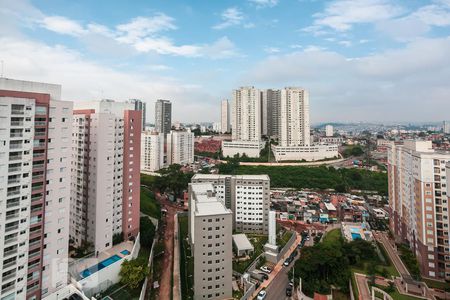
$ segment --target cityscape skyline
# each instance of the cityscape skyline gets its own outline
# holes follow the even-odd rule
[[[450,50],[449,27],[450,6],[448,1],[390,1],[386,0],[336,1],[250,1],[212,4],[204,7],[179,3],[171,5],[155,1],[151,7],[140,1],[131,8],[115,3],[102,4],[76,3],[42,3],[23,0],[2,4],[0,11],[0,55],[4,77],[33,81],[39,73],[40,81],[63,84],[63,99],[76,102],[108,98],[123,101],[133,98],[140,99],[151,105],[157,99],[168,99],[182,109],[173,112],[173,119],[184,122],[201,121],[218,121],[220,114],[218,102],[231,97],[231,89],[250,84],[262,89],[272,86],[298,86],[309,89],[312,101],[311,123],[339,121],[428,121],[445,119],[445,111],[432,107],[447,107],[449,88],[445,79],[450,76],[450,65],[446,54]],[[102,11],[117,10],[123,13],[112,16],[106,16]],[[149,105],[146,119],[152,120],[154,111]],[[197,22],[188,22],[193,17]]]

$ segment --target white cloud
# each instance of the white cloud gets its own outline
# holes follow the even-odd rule
[[[240,25],[243,21],[245,17],[244,15],[239,8],[235,7],[230,7],[223,11],[221,15],[222,22],[214,26],[213,25],[213,29],[217,29],[218,30],[228,28],[228,27]]]
[[[310,91],[310,104],[312,108],[312,118],[314,122],[329,120],[360,120],[379,121],[390,120],[407,121],[411,120],[426,121],[445,119],[450,106],[448,99],[450,92],[448,81],[450,77],[450,37],[431,39],[417,39],[406,44],[403,48],[382,51],[376,54],[350,59],[333,51],[317,49],[313,51],[306,50],[278,56],[272,56],[260,62],[240,79],[244,83],[263,86],[276,86],[293,85],[306,86]],[[436,110],[435,107],[442,107],[442,110]]]
[[[174,19],[162,13],[158,13],[151,17],[139,17],[135,18],[128,23],[121,24],[116,27],[118,36],[117,39],[122,42],[128,43],[132,43],[137,41],[143,38],[156,33],[164,31],[173,30],[178,29],[174,24]]]
[[[136,72],[104,66],[84,58],[82,54],[62,46],[48,46],[43,43],[20,39],[1,37],[0,42],[0,56],[5,62],[5,76],[11,78],[62,84],[63,94],[63,99],[69,101],[81,101],[98,100],[103,97],[121,101],[131,98],[142,98],[150,104],[158,98],[171,99],[174,104],[174,118],[180,118],[185,121],[203,120],[211,116],[211,111],[215,110],[215,97],[204,92],[208,91],[195,82],[184,81],[182,82],[174,78],[162,77],[156,74],[152,73],[153,69],[157,71],[166,68],[161,66],[149,66],[150,72]],[[148,117],[152,118],[152,112],[148,112]]]
[[[264,50],[267,53],[272,54],[279,53],[281,50],[279,48],[273,47],[265,47]]]
[[[225,37],[220,38],[213,43],[209,45],[204,45],[201,51],[201,54],[211,58],[214,59],[220,59],[241,56],[236,48],[234,44],[228,37],[224,36]]]
[[[269,7],[273,7],[277,5],[278,4],[278,0],[248,0],[249,2],[259,8]]]
[[[299,44],[294,44],[289,46],[291,47],[289,48],[294,49],[301,49],[303,46]]]
[[[424,23],[431,26],[450,26],[450,7],[446,8],[442,6],[438,5],[428,5],[418,9],[416,12],[412,13],[409,17],[412,18],[416,18],[420,20]]]
[[[348,40],[342,40],[337,43],[345,47],[350,47],[352,44],[352,42]]]
[[[48,30],[56,32],[56,33],[72,35],[73,36],[78,36],[87,32],[79,23],[75,21],[62,16],[48,16],[44,17],[40,23],[42,27],[46,28]]]

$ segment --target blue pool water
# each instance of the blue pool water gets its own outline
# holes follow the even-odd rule
[[[361,235],[358,233],[351,232],[353,233],[351,233],[352,239],[352,240],[361,239]]]
[[[121,254],[125,255],[129,255],[130,253],[130,251],[126,250],[124,250],[120,252]]]
[[[102,269],[120,260],[122,258],[121,257],[117,255],[114,255],[110,257],[93,266],[82,271],[80,274],[82,278],[85,278]]]

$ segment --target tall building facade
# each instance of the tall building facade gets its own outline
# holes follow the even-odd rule
[[[134,104],[134,110],[143,112],[142,113],[142,124],[141,126],[143,132],[145,130],[146,122],[146,104],[144,101],[137,99],[130,99],[130,102]]]
[[[221,133],[225,133],[230,132],[230,106],[228,100],[222,100],[221,103],[221,127],[220,129]]]
[[[198,300],[209,299],[232,299],[232,214],[216,196],[213,185],[209,184],[191,183],[189,186],[189,199],[188,224],[189,239],[192,249],[194,260],[194,299]]]
[[[303,89],[292,87],[281,89],[280,118],[279,144],[284,147],[289,146],[310,146],[310,132],[309,109],[309,92]]]
[[[164,135],[161,133],[147,131],[143,131],[141,135],[141,170],[146,171],[152,172],[160,170],[164,165]]]
[[[448,134],[450,134],[450,122],[448,121],[443,121],[443,133]]]
[[[419,263],[421,272],[424,277],[439,279],[450,279],[449,222],[448,180],[449,174],[447,166],[450,161],[450,152],[442,152],[433,150],[431,141],[405,141],[403,145],[392,144],[389,148],[388,153],[389,206],[391,210],[390,227],[397,240],[401,242],[408,242]]]
[[[61,101],[61,86],[57,85],[0,78],[0,275],[0,299],[40,299],[58,290],[67,284],[70,196],[70,140],[72,129],[72,103]]]
[[[194,133],[189,130],[185,131],[170,131],[166,138],[167,142],[167,164],[179,164],[183,165],[195,162],[194,161]]]
[[[261,104],[260,91],[253,87],[241,87],[241,88],[233,91],[232,114],[232,139],[238,141],[248,141],[259,142],[261,139]]]
[[[164,135],[168,134],[171,130],[172,114],[172,105],[170,101],[166,100],[161,100],[161,99],[156,101],[155,106],[155,130],[160,133],[163,133]]]
[[[333,137],[334,134],[334,130],[332,125],[326,125],[325,128],[325,133],[326,137]]]
[[[72,163],[71,212],[70,235],[75,246],[80,246],[86,243],[97,252],[103,251],[112,247],[113,234],[123,234],[124,239],[136,237],[139,232],[140,186],[141,112],[134,110],[134,105],[130,103],[115,102],[111,100],[103,100],[98,102],[84,103],[78,103],[74,111],[72,143]]]
[[[272,138],[278,139],[279,135],[280,124],[281,96],[281,90],[266,89],[261,92],[262,102],[262,134],[269,136]]]
[[[192,179],[192,183],[209,183],[213,185],[218,199],[228,208],[233,212],[233,229],[240,232],[247,233],[268,234],[268,215],[270,208],[270,178],[266,175],[230,175],[208,174],[195,174]]]

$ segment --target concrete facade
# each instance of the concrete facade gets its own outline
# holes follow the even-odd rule
[[[156,101],[155,106],[155,130],[160,133],[163,133],[164,135],[168,134],[171,130],[172,114],[172,105],[170,101],[168,100],[162,100],[160,99]]]
[[[167,165],[175,164],[179,164],[183,165],[193,163],[194,161],[194,133],[187,131],[171,131],[167,136]]]
[[[212,184],[198,183],[191,183],[189,186],[189,210],[188,214],[189,224],[189,238],[194,259],[194,299],[202,300],[205,299],[228,299],[232,297],[232,214],[216,196],[215,190]]]
[[[72,202],[70,234],[74,246],[79,247],[86,243],[90,244],[94,251],[99,252],[109,249],[112,245],[113,234],[123,234],[124,239],[137,236],[139,229],[140,177],[141,111],[134,111],[134,105],[130,103],[115,102],[110,100],[103,100],[98,102],[84,103],[77,103],[77,108],[74,112],[72,143]]]
[[[281,146],[272,146],[272,151],[277,162],[284,161],[298,161],[302,160],[309,161],[313,161],[326,159],[337,158],[339,157],[338,149],[338,145],[327,145],[316,144],[308,146],[289,146],[285,147]]]
[[[164,167],[164,134],[160,133],[148,131],[143,131],[141,135],[141,170],[152,172],[157,171]]]
[[[230,121],[230,106],[228,100],[222,100],[221,103],[221,113],[220,132],[222,133],[226,133],[230,131],[231,130]]]
[[[429,278],[450,279],[449,223],[448,214],[449,207],[448,196],[448,177],[446,165],[450,160],[450,152],[441,152],[433,150],[431,141],[410,141],[405,141],[403,145],[393,144],[389,147],[388,155],[389,205],[391,210],[390,227],[398,242],[407,242],[417,257],[422,275]]]
[[[191,183],[211,183],[215,189],[217,197],[227,208],[230,208],[233,214],[233,229],[239,232],[264,234],[268,234],[268,215],[270,207],[270,178],[266,175],[227,175],[205,174],[197,174],[192,177]]]
[[[61,86],[57,85],[0,78],[0,260],[0,299],[40,299],[64,286],[67,282],[67,269],[68,235],[70,202],[70,190],[67,185],[70,181],[70,145],[72,109],[72,103],[61,101]]]

